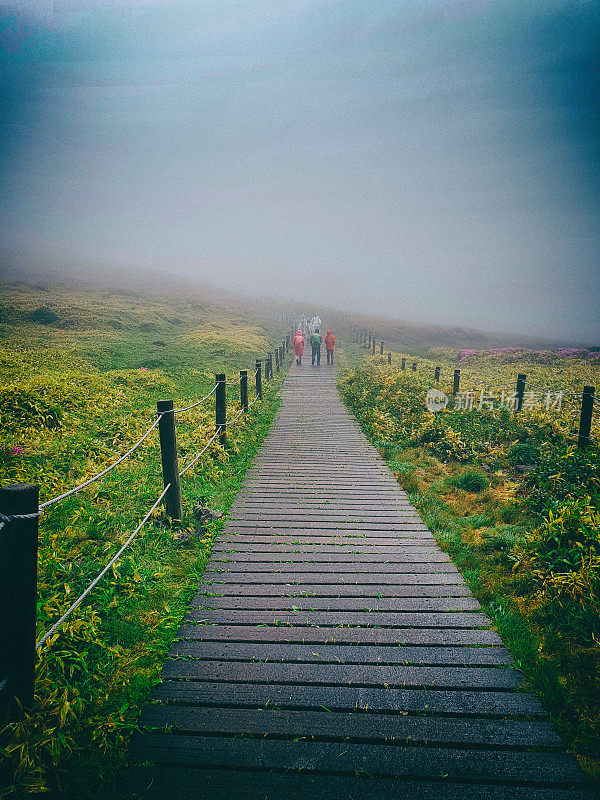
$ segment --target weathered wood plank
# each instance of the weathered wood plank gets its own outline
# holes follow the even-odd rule
[[[227,767],[239,769],[287,769],[292,771],[327,772],[333,771],[351,776],[362,769],[369,775],[439,779],[441,775],[451,780],[462,780],[466,774],[473,781],[491,780],[496,782],[501,775],[503,781],[519,784],[537,783],[543,774],[546,783],[553,783],[563,787],[582,786],[582,774],[573,756],[558,752],[549,753],[426,747],[409,747],[397,745],[321,742],[259,740],[178,735],[134,734],[132,745],[133,754],[165,764],[210,767]]]
[[[164,703],[180,703],[204,706],[225,706],[239,708],[264,708],[311,709],[322,710],[326,708],[342,711],[362,711],[375,714],[381,713],[449,715],[453,717],[526,717],[543,718],[547,716],[538,699],[530,694],[512,691],[427,689],[398,687],[319,686],[317,693],[314,686],[273,684],[256,684],[233,682],[191,682],[165,679],[153,692],[154,699]]]
[[[298,642],[310,644],[328,643],[337,644],[380,644],[407,645],[411,644],[432,646],[447,645],[501,645],[501,640],[497,632],[489,629],[417,628],[327,627],[315,627],[269,626],[265,625],[251,626],[192,624],[183,624],[176,635],[181,638],[195,639],[199,641],[217,641],[221,640],[266,642]]]
[[[240,800],[324,800],[398,800],[405,797],[414,800],[597,800],[594,792],[578,788],[573,789],[522,787],[495,783],[457,783],[446,780],[401,780],[366,776],[323,775],[253,771],[232,771],[192,768],[177,768],[161,766],[160,768],[142,767],[131,770],[121,788],[122,796],[145,800],[199,800],[231,800],[232,796]]]
[[[498,720],[492,719],[405,716],[388,714],[365,714],[325,711],[297,711],[268,709],[248,710],[242,717],[236,709],[224,708],[205,709],[195,706],[149,706],[144,711],[139,721],[140,726],[153,727],[171,726],[176,733],[229,735],[242,734],[257,734],[263,736],[308,737],[315,740],[350,739],[354,741],[422,745],[433,747],[457,745],[479,746],[505,749],[518,747],[526,740],[531,747],[562,749],[561,740],[547,721]]]
[[[422,688],[452,688],[509,690],[523,686],[523,679],[519,672],[511,668],[483,667],[460,667],[448,665],[443,667],[379,665],[311,664],[295,664],[216,661],[199,661],[175,659],[165,662],[163,674],[166,678],[205,681],[223,680],[241,682],[274,682],[283,684],[342,685],[380,686],[384,685],[404,687],[411,686]]]
[[[202,648],[198,647],[197,641],[177,641],[168,652],[171,657],[200,658],[206,660],[230,660],[272,662],[276,661],[304,663],[363,664],[371,663],[383,665],[403,664],[409,665],[508,666],[514,663],[510,653],[504,647],[465,647],[403,646],[365,645],[343,646],[328,644],[317,645],[261,643],[205,642]]]

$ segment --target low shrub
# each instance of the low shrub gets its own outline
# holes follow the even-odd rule
[[[59,321],[59,316],[46,307],[41,307],[34,310],[31,314],[31,320],[39,324],[48,325]]]
[[[540,449],[536,446],[527,442],[520,442],[511,447],[508,454],[507,459],[512,465],[525,465],[536,464],[540,458]]]
[[[489,482],[485,475],[480,472],[474,470],[470,470],[454,476],[447,480],[447,484],[456,488],[462,489],[464,491],[474,493],[479,493],[489,488]]]

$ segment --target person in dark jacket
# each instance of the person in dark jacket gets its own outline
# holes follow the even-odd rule
[[[311,335],[310,340],[312,348],[312,365],[315,365],[315,358],[318,366],[320,365],[320,354],[322,339],[318,328],[317,327],[313,334]]]

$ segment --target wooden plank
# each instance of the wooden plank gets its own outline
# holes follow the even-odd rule
[[[332,710],[365,712],[377,715],[381,713],[450,715],[453,719],[458,716],[543,718],[547,716],[538,699],[532,695],[520,692],[464,689],[459,690],[394,687],[321,686],[316,693],[315,686],[226,682],[190,682],[166,679],[153,690],[152,699],[164,703],[180,703],[204,706],[225,706],[237,708],[268,708]]]
[[[163,677],[199,681],[274,682],[284,684],[341,685],[379,686],[384,685],[404,687],[411,686],[423,688],[437,687],[450,689],[488,689],[503,690],[520,688],[523,684],[523,677],[513,668],[447,666],[443,667],[327,664],[263,663],[174,659],[165,661]]]
[[[213,586],[221,585],[235,581],[236,585],[249,584],[264,584],[269,581],[271,586],[282,584],[294,585],[305,583],[315,587],[314,591],[325,590],[328,585],[372,585],[381,586],[385,584],[395,586],[401,585],[405,587],[413,585],[425,586],[430,585],[439,585],[450,586],[464,584],[463,579],[459,572],[409,572],[398,574],[378,573],[373,575],[366,573],[359,576],[347,572],[335,573],[280,572],[249,572],[229,573],[235,577],[231,579],[225,577],[222,573],[209,573],[211,577],[209,583]]]
[[[447,645],[501,645],[501,640],[497,632],[490,629],[412,628],[397,629],[360,627],[356,628],[344,627],[322,627],[258,626],[183,624],[178,631],[177,637],[205,641],[219,641],[223,640],[265,642],[298,642],[310,644],[328,643],[335,644],[361,644],[426,645],[430,646]]]
[[[486,615],[475,612],[426,613],[422,612],[377,612],[331,611],[292,612],[280,611],[255,611],[246,609],[242,612],[229,610],[207,610],[190,612],[186,621],[203,621],[224,624],[242,624],[259,625],[263,624],[322,625],[356,625],[411,628],[421,627],[428,628],[481,628],[490,627],[490,622]]]
[[[351,570],[355,572],[380,573],[393,572],[397,573],[425,571],[436,568],[440,571],[455,572],[456,568],[447,555],[440,553],[405,553],[401,556],[371,555],[362,554],[358,557],[348,557],[342,554],[326,554],[318,552],[313,554],[295,553],[289,556],[267,551],[264,555],[242,552],[211,559],[204,573],[215,573],[220,571],[241,572],[257,569],[267,571],[289,567],[307,572],[325,572],[332,569]]]
[[[141,734],[134,735],[132,743],[133,755],[165,764],[244,769],[288,769],[294,771],[325,772],[333,770],[338,773],[353,775],[359,770],[380,776],[411,778],[439,778],[441,774],[452,780],[462,780],[466,774],[472,781],[497,780],[500,775],[503,781],[521,784],[550,783],[565,787],[583,786],[582,775],[573,757],[563,753],[516,752],[508,750],[477,750],[453,748],[411,747],[396,745],[314,742],[300,741],[296,742],[177,735]]]
[[[401,646],[381,645],[373,646],[363,645],[341,646],[329,644],[318,645],[261,643],[251,642],[239,643],[224,641],[214,643],[193,641],[177,641],[169,651],[170,657],[185,657],[209,660],[228,660],[269,662],[276,661],[302,663],[364,664],[371,663],[383,665],[401,664],[405,665],[508,666],[514,663],[508,651],[501,647],[467,647]]]
[[[402,780],[364,776],[325,775],[252,771],[241,772],[216,769],[176,768],[163,766],[159,768],[139,767],[130,769],[120,788],[120,797],[138,800],[200,800],[231,800],[232,796],[240,800],[324,800],[398,800],[405,797],[414,800],[596,800],[597,796],[589,790],[577,788],[573,789],[522,787],[492,783],[458,783],[445,780]]]
[[[471,597],[471,591],[464,585],[444,585],[358,584],[321,584],[281,583],[265,584],[248,582],[240,584],[216,582],[200,585],[200,594],[204,596],[267,597],[354,597],[358,598],[411,597]]]
[[[363,714],[326,711],[295,711],[270,709],[248,710],[242,717],[235,708],[220,708],[206,709],[195,706],[154,706],[146,707],[139,721],[139,726],[161,728],[171,725],[176,733],[225,735],[254,734],[276,738],[309,737],[316,741],[333,740],[423,745],[431,747],[464,746],[478,746],[498,748],[520,748],[526,741],[529,747],[562,749],[562,743],[550,724],[545,719],[536,721],[407,716],[388,714]]]
[[[387,598],[365,597],[308,597],[302,596],[284,597],[214,596],[203,595],[195,598],[190,605],[190,610],[198,609],[284,610],[309,612],[313,610],[342,612],[353,611],[380,612],[452,612],[477,611],[481,608],[476,598],[464,597],[397,597]]]

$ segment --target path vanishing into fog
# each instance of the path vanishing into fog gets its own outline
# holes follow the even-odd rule
[[[163,668],[162,678],[140,720],[149,731],[134,735],[131,756],[152,764],[131,773],[132,792],[121,796],[166,800],[326,800],[378,800],[407,797],[431,800],[580,800],[591,797],[575,759],[566,753],[536,697],[523,690],[523,678],[456,568],[440,549],[388,469],[339,400],[331,367],[293,366],[284,386],[282,406],[231,510],[229,520],[217,540],[202,583]]]

